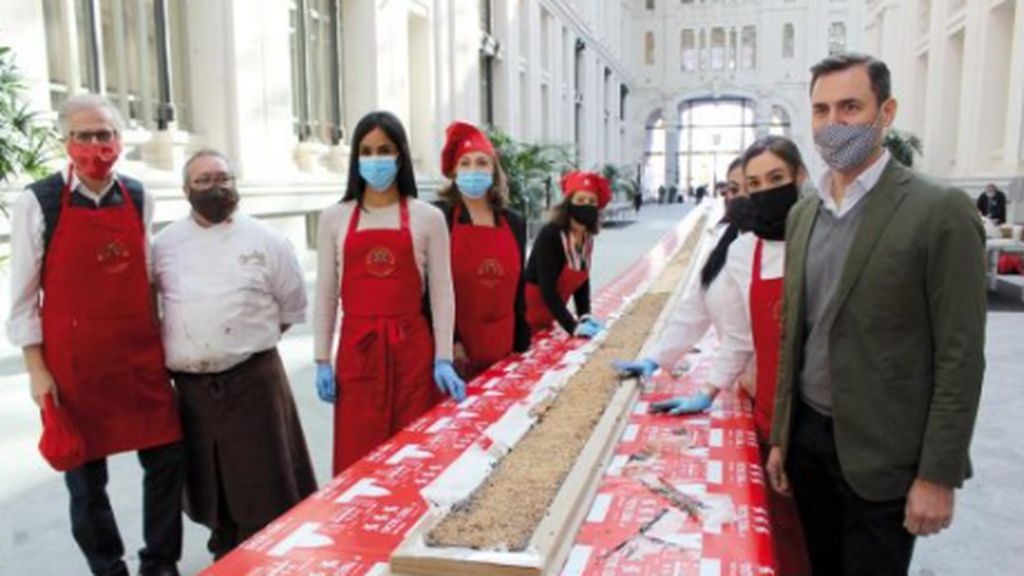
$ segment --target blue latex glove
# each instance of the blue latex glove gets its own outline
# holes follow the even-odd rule
[[[584,320],[579,322],[574,330],[573,335],[575,337],[587,338],[588,339],[596,337],[603,329],[603,327],[589,320]]]
[[[333,369],[330,363],[326,362],[317,363],[316,380],[316,387],[319,398],[323,401],[329,403],[334,403],[336,399],[336,386]]]
[[[690,396],[682,396],[659,402],[653,403],[650,407],[651,413],[666,413],[673,416],[687,414],[702,412],[710,408],[713,402],[713,398],[707,393],[702,391]]]
[[[659,367],[658,363],[653,360],[648,358],[635,361],[616,361],[612,362],[612,366],[616,369],[621,378],[634,377],[649,378],[656,372]]]
[[[433,377],[436,385],[440,391],[456,400],[456,402],[462,402],[466,397],[466,387],[464,382],[457,374],[451,360],[435,360]]]
[[[581,322],[587,322],[592,324],[603,330],[606,326],[605,322],[590,314],[584,314],[580,319]]]

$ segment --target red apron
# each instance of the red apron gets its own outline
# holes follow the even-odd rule
[[[764,240],[758,239],[756,243],[749,296],[753,341],[756,353],[757,382],[754,403],[755,422],[763,461],[767,456],[775,398],[779,352],[781,344],[781,316],[783,289],[783,278],[761,279]],[[774,549],[779,566],[780,576],[810,575],[811,571],[804,544],[803,534],[794,500],[780,495],[773,490],[767,489],[772,524]]]
[[[343,311],[341,335],[336,359],[338,396],[335,408],[333,470],[335,476],[433,407],[439,401],[439,394],[433,382],[434,345],[430,328],[421,308],[422,283],[415,259],[406,199],[400,201],[400,230],[378,229],[358,231],[361,209],[354,207],[343,246],[344,264],[341,294]]]
[[[534,334],[542,330],[549,328],[554,319],[553,315],[544,300],[543,295],[538,284],[528,282],[525,287],[526,313],[526,319]],[[565,302],[589,279],[589,253],[587,254],[588,262],[588,269],[574,269],[569,263],[571,258],[569,254],[570,248],[565,245],[567,263],[558,277],[557,290],[561,302]]]
[[[495,214],[495,227],[477,226],[459,223],[462,210],[459,204],[454,210],[451,237],[451,254],[454,290],[456,298],[456,328],[470,364],[470,378],[512,353],[514,342],[516,292],[522,269],[520,251],[510,227]]]
[[[123,200],[121,206],[90,209],[71,206],[70,173],[63,186],[61,216],[46,253],[42,278],[43,299],[42,316],[44,358],[58,388],[60,403],[78,428],[84,441],[86,462],[120,452],[137,450],[169,443],[183,438],[175,398],[165,367],[160,332],[155,314],[145,258],[145,232],[129,192],[118,182]]]

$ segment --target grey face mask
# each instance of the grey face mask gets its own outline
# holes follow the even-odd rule
[[[882,125],[880,111],[875,121],[866,124],[854,125],[830,124],[823,127],[814,134],[815,144],[825,163],[833,169],[842,172],[848,171],[863,165],[877,149],[881,139]]]

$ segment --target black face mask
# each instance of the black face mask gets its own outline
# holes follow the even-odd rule
[[[722,221],[735,226],[742,232],[746,232],[752,230],[753,209],[749,196],[735,196],[726,206],[725,214]]]
[[[750,194],[749,197],[752,213],[749,219],[751,230],[760,238],[767,240],[785,240],[786,220],[789,210],[799,200],[799,190],[797,184],[793,182],[772,189]]]
[[[589,230],[594,228],[598,222],[599,212],[597,206],[591,205],[570,204],[568,206],[568,213],[571,218]]]
[[[225,221],[235,210],[240,199],[235,189],[221,186],[203,190],[190,189],[188,199],[192,209],[210,223],[217,224]]]

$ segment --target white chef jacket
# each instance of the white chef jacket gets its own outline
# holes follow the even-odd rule
[[[153,249],[154,274],[161,302],[163,336],[167,366],[170,370],[194,373],[216,373],[232,368],[256,353],[270,349],[277,345],[282,333],[282,326],[305,322],[307,303],[303,273],[293,248],[288,240],[264,223],[246,215],[236,213],[229,221],[206,228],[199,225],[191,215],[172,223],[155,237]]]
[[[676,300],[663,328],[646,355],[664,367],[671,367],[697,343],[702,339],[709,327],[714,326],[718,339],[718,345],[712,356],[712,367],[707,383],[719,389],[729,386],[741,375],[752,359],[754,352],[750,321],[749,298],[754,251],[758,239],[751,233],[741,234],[730,246],[726,262],[719,274],[706,290],[700,286],[700,271],[724,232],[726,227],[717,225],[711,232],[712,237],[702,242],[696,273],[691,274],[683,295]],[[765,241],[762,257],[762,278],[769,279],[783,277],[785,243],[781,241]]]

